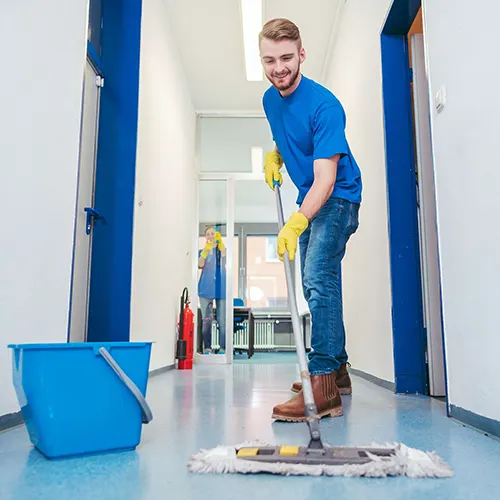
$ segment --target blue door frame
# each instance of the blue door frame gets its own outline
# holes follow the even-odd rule
[[[391,276],[392,288],[392,317],[396,392],[428,394],[428,373],[426,359],[427,340],[423,320],[423,307],[417,208],[417,190],[415,170],[414,134],[412,121],[411,80],[407,36],[421,5],[420,0],[394,0],[381,35],[381,44],[387,180]]]
[[[102,13],[101,54],[97,55],[90,47],[90,57],[98,60],[105,83],[101,92],[94,207],[101,214],[94,222],[89,298],[88,341],[130,341],[130,312],[135,179],[138,113],[140,47],[142,6],[142,0],[102,0]]]

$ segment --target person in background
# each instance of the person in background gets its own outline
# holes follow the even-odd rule
[[[210,354],[213,352],[212,347],[212,324],[214,317],[214,311],[213,306],[215,301],[217,316],[217,320],[219,327],[219,343],[220,347],[219,354],[224,354],[226,347],[226,250],[221,235],[212,225],[205,230],[206,245],[200,252],[198,266],[201,270],[201,274],[198,284],[198,294],[200,303],[202,318],[202,334],[204,349],[204,354]]]
[[[297,202],[299,209],[291,215],[278,236],[278,253],[281,260],[286,252],[291,260],[295,258],[299,237],[303,291],[312,317],[311,351],[309,358],[309,369],[314,397],[319,416],[341,416],[343,412],[340,394],[351,394],[351,381],[346,366],[348,360],[345,345],[340,268],[348,240],[358,228],[358,213],[361,202],[362,185],[361,172],[348,144],[345,133],[346,117],[341,103],[328,89],[301,74],[301,65],[306,57],[298,26],[286,19],[273,19],[265,24],[259,37],[261,61],[267,78],[272,85],[263,95],[263,105],[275,143],[275,150],[265,154],[265,180],[274,191],[274,183],[282,183],[281,167],[285,164],[289,175],[299,192]],[[272,415],[274,419],[295,422],[306,420],[301,383],[296,383],[293,388],[299,393],[296,397],[275,407]]]

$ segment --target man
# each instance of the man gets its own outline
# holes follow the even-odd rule
[[[263,104],[276,147],[274,152],[265,153],[265,180],[273,190],[275,182],[282,183],[281,167],[285,163],[290,177],[298,190],[299,211],[293,213],[278,235],[278,253],[281,259],[287,251],[290,259],[294,259],[299,238],[303,289],[312,318],[311,352],[309,356],[309,368],[314,396],[319,416],[341,416],[343,412],[340,394],[351,394],[351,383],[347,369],[347,359],[342,309],[340,266],[349,238],[357,229],[362,187],[361,174],[345,137],[345,113],[338,99],[327,89],[301,74],[300,67],[306,57],[298,27],[287,19],[273,19],[265,24],[259,37],[261,59],[266,76],[272,85],[263,96]],[[292,387],[299,395],[273,409],[273,419],[295,422],[305,421],[303,393],[299,382]]]

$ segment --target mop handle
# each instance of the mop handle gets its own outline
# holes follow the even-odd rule
[[[291,265],[287,251],[285,252],[284,259],[285,271],[288,293],[288,297],[291,311],[293,331],[294,335],[303,390],[304,399],[305,403],[306,415],[314,420],[317,419],[317,409],[314,400],[308,367],[303,339],[301,335],[301,330],[296,295],[292,278]],[[274,185],[275,189],[278,217],[278,225],[280,231],[284,225],[284,219],[282,202],[279,183],[275,182]]]

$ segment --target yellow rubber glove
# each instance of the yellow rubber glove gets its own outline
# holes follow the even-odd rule
[[[221,236],[220,232],[216,232],[215,237],[216,244],[218,244],[217,247],[221,252],[225,250],[225,246],[222,240],[222,236]]]
[[[265,181],[274,192],[275,187],[274,182],[279,182],[280,187],[283,181],[282,173],[281,175],[280,171],[283,165],[283,161],[279,153],[274,151],[272,152],[267,152],[265,155],[264,169],[265,175]]]
[[[289,260],[294,261],[299,236],[307,229],[309,222],[307,218],[302,214],[298,212],[294,212],[281,230],[278,236],[278,254],[281,261],[283,261],[285,252],[288,252]]]
[[[201,253],[201,257],[204,259],[206,259],[208,255],[208,253],[212,250],[214,246],[214,242],[208,241],[207,241],[205,246],[202,252]]]

